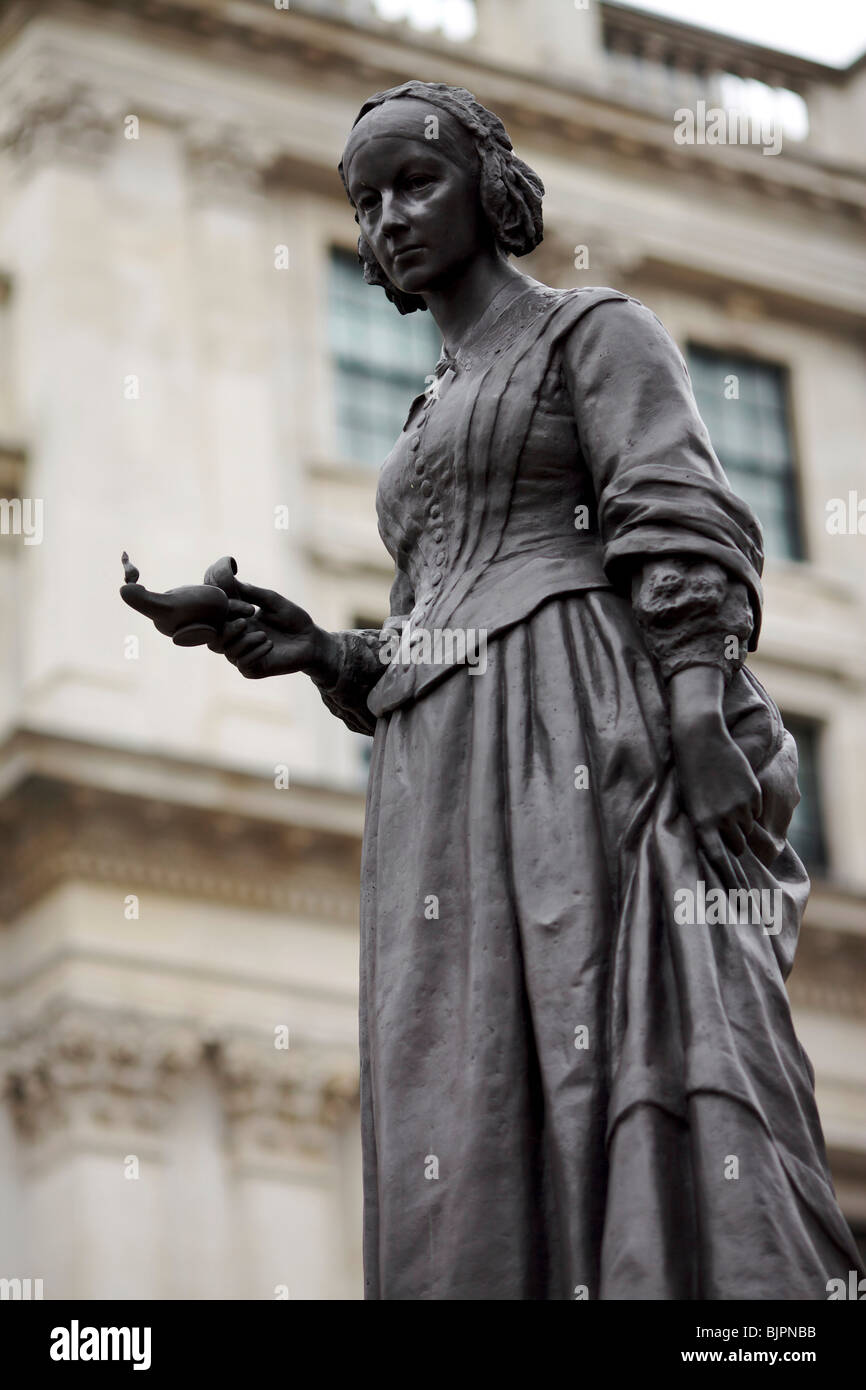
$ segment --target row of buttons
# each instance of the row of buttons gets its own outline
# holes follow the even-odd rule
[[[424,459],[419,454],[421,438],[429,416],[430,407],[434,398],[428,397],[423,406],[417,432],[410,443],[410,449],[414,457],[414,467],[416,475],[421,478],[420,491],[427,501],[427,509],[429,517],[434,524],[432,535],[434,542],[441,545],[444,539],[444,532],[441,526],[442,512],[438,503],[429,501],[435,489],[429,478],[424,477],[426,467]],[[443,576],[441,570],[447,558],[446,551],[442,549],[435,554],[434,562],[438,570],[432,577],[431,582],[433,589],[424,596],[420,605],[416,606],[416,619],[421,620],[425,616],[426,606],[434,600],[436,588],[442,583]]]

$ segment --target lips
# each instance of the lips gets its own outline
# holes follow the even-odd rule
[[[413,245],[411,246],[404,247],[394,252],[393,259],[395,262],[404,256],[418,252],[424,249],[421,245]]]

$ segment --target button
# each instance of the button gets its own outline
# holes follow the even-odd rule
[[[415,461],[415,470],[418,475],[420,475],[424,473],[426,465],[424,459],[418,456]]]
[[[441,528],[437,528],[433,534],[433,540],[437,543],[441,543],[444,537],[444,533]]]
[[[430,496],[433,492],[433,484],[429,479],[425,479],[421,484],[421,492],[426,496]]]
[[[442,574],[437,572],[432,578],[432,584],[438,586],[442,581]]]
[[[420,440],[416,435],[411,441],[410,448],[413,452],[417,451],[420,445]]]
[[[438,552],[435,558],[435,562],[438,567],[444,564],[446,558],[446,554],[444,550]]]
[[[441,517],[441,508],[438,503],[430,504],[429,511],[430,516],[435,520],[439,520]]]

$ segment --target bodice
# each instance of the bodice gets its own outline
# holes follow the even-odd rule
[[[444,353],[427,390],[412,401],[402,432],[381,468],[377,497],[378,528],[388,552],[410,580],[417,601],[412,620],[421,623],[453,567],[470,564],[488,528],[498,560],[572,555],[579,547],[599,549],[597,517],[591,479],[582,462],[575,418],[558,353],[547,362],[525,419],[515,467],[501,468],[495,449],[465,447],[476,413],[483,408],[495,420],[501,396],[521,388],[490,369],[498,357],[519,352],[521,341],[558,292],[531,288],[514,299],[470,349],[452,358]],[[603,584],[600,568],[593,576]]]

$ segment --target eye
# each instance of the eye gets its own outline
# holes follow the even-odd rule
[[[408,175],[405,180],[406,186],[412,190],[419,190],[435,182],[434,176],[428,173],[417,172],[417,173]]]
[[[368,215],[375,207],[379,201],[377,195],[371,193],[367,193],[359,198],[356,202],[356,206],[359,212],[363,215]]]

